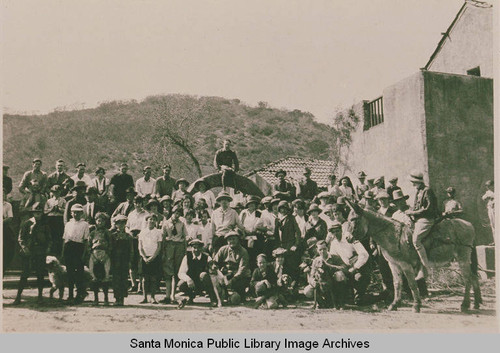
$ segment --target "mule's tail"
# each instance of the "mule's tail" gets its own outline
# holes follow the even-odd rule
[[[476,244],[475,243],[472,245],[471,260],[471,270],[473,275],[478,276],[478,261],[476,248]]]

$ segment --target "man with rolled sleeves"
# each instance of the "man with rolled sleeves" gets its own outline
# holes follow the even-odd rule
[[[171,197],[175,188],[176,180],[170,176],[171,170],[171,165],[166,163],[163,167],[163,175],[156,179],[156,187],[155,191],[157,199],[161,199],[163,196],[167,195]]]
[[[41,170],[42,162],[40,158],[35,158],[32,162],[32,170],[25,172],[19,185],[19,190],[23,195],[30,192],[31,181],[36,180],[39,185],[41,193],[47,193],[47,188],[48,182],[46,173]]]
[[[90,235],[89,224],[83,219],[84,215],[84,210],[82,204],[72,204],[71,211],[72,218],[66,223],[63,237],[64,241],[62,258],[64,259],[67,270],[67,278],[69,293],[68,298],[68,302],[74,302],[74,304],[79,304],[83,302],[86,294],[86,289],[84,286],[84,260],[86,257],[86,250]],[[73,285],[76,285],[77,291],[76,299],[74,299]]]
[[[33,269],[36,273],[37,278],[38,296],[37,300],[40,305],[42,301],[43,288],[44,284],[45,260],[47,254],[50,250],[51,244],[51,235],[47,225],[42,223],[43,210],[43,206],[37,202],[31,206],[31,218],[22,223],[20,230],[18,241],[21,249],[22,271],[18,286],[18,290],[16,298],[13,304],[18,305],[21,301],[21,295],[26,284],[29,276]]]
[[[74,181],[65,171],[65,164],[64,160],[60,159],[56,163],[56,171],[52,173],[48,176],[48,188],[51,189],[55,185],[59,185],[60,195],[63,197],[67,195],[70,190],[74,185]]]
[[[211,263],[212,259],[208,254],[203,252],[204,243],[200,240],[195,238],[188,243],[192,250],[187,252],[183,258],[178,273],[179,282],[178,285],[178,290],[184,293],[188,298],[187,304],[191,304],[196,296],[202,294],[203,290],[209,295],[212,306],[217,306],[217,301],[212,283],[209,274],[209,263]],[[183,307],[186,302],[185,300],[181,300],[178,306]]]
[[[426,236],[430,233],[431,229],[434,224],[438,214],[437,199],[432,189],[424,184],[423,172],[412,172],[409,177],[411,183],[412,183],[416,190],[414,205],[412,210],[407,210],[406,214],[413,218],[415,222],[412,240],[415,248],[419,256],[422,265],[417,275],[416,280],[422,279],[427,277],[427,271],[429,264],[425,248],[422,242]]]
[[[224,237],[228,244],[220,248],[214,257],[214,262],[218,267],[227,280],[227,289],[233,293],[229,299],[231,303],[236,305],[245,300],[245,289],[249,286],[251,277],[249,266],[249,258],[248,253],[240,244],[239,234],[234,231],[230,231],[224,235]]]

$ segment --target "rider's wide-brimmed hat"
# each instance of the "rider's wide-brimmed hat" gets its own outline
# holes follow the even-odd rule
[[[415,171],[411,173],[410,172],[409,179],[410,181],[416,183],[423,183],[424,181],[424,177],[422,172]]]
[[[410,197],[408,195],[404,195],[402,191],[403,190],[395,190],[393,193],[393,201],[397,201],[402,199],[406,200]]]

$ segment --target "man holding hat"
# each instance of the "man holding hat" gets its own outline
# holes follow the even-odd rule
[[[288,201],[292,202],[295,198],[295,189],[293,185],[285,179],[287,173],[284,169],[280,169],[275,173],[275,177],[278,178],[278,182],[273,186],[273,196],[282,200]]]
[[[36,270],[38,293],[38,303],[40,304],[42,300],[43,288],[44,284],[45,260],[47,254],[50,250],[51,244],[51,236],[47,225],[42,223],[43,209],[41,204],[37,202],[31,206],[31,218],[22,223],[20,230],[18,241],[21,250],[22,270],[16,298],[14,302],[15,305],[20,304],[23,290],[27,283],[28,278],[32,270]]]
[[[75,184],[79,181],[81,181],[85,183],[86,187],[92,186],[92,180],[90,176],[86,173],[85,174],[86,168],[86,164],[82,162],[79,162],[76,167],[77,173],[71,177]]]
[[[35,158],[32,162],[32,170],[25,172],[19,185],[19,190],[23,195],[30,192],[31,182],[32,180],[36,180],[39,185],[41,193],[46,193],[47,185],[47,177],[46,173],[41,170],[42,162],[40,158]]]
[[[238,305],[240,301],[244,301],[245,295],[245,290],[248,286],[250,282],[251,274],[249,267],[249,261],[248,252],[240,245],[239,234],[234,231],[230,231],[223,235],[228,244],[221,247],[215,255],[213,260],[227,280],[227,289],[234,292],[230,298],[231,303]]]
[[[355,191],[358,201],[362,199],[365,192],[369,190],[369,187],[367,183],[366,182],[366,174],[364,171],[360,171],[358,174],[358,179],[360,183],[360,184],[356,186]]]
[[[109,193],[111,196],[110,202],[116,207],[119,204],[126,201],[126,190],[134,187],[134,183],[133,179],[131,175],[127,174],[128,168],[128,163],[121,163],[119,173],[113,175],[110,181],[110,186]]]
[[[212,233],[214,234],[212,248],[215,254],[222,246],[226,244],[225,239],[225,235],[229,232],[239,229],[245,235],[245,230],[236,211],[229,206],[232,199],[229,193],[223,190],[219,194],[216,199],[216,202],[220,204],[221,206],[215,210],[212,215]]]
[[[70,209],[72,218],[65,224],[65,228],[63,236],[64,241],[62,257],[67,268],[67,277],[69,293],[68,301],[73,301],[74,296],[73,291],[73,286],[76,285],[77,291],[77,296],[75,300],[75,304],[83,303],[86,293],[86,289],[84,286],[84,260],[86,257],[87,242],[89,241],[89,224],[83,219],[84,215],[83,205],[74,203]]]
[[[83,181],[79,181],[70,189],[74,196],[66,204],[63,218],[65,225],[71,218],[71,207],[75,204],[79,204],[83,206],[88,202],[85,196],[87,187]]]
[[[135,184],[135,189],[138,195],[143,197],[147,200],[156,193],[155,189],[156,181],[155,179],[151,177],[152,169],[150,166],[145,166],[143,169],[143,174],[144,176],[138,179]]]
[[[217,306],[217,301],[212,283],[209,274],[209,265],[212,261],[212,259],[207,253],[203,252],[204,243],[200,240],[195,238],[188,243],[192,250],[187,252],[183,258],[178,273],[179,282],[178,285],[178,290],[183,293],[189,298],[188,303],[192,303],[196,295],[201,295],[203,290],[209,295],[212,306]],[[186,300],[182,300],[179,304],[180,308],[184,306]]]
[[[427,256],[426,251],[422,242],[424,238],[428,235],[435,222],[438,213],[437,202],[435,195],[431,188],[425,185],[424,180],[423,173],[419,172],[414,172],[410,174],[409,178],[416,190],[414,205],[412,210],[406,211],[406,214],[412,217],[415,221],[415,226],[412,241],[421,261],[422,266],[417,275],[416,280],[427,277],[427,270],[429,266],[429,262]]]
[[[310,168],[306,167],[303,174],[304,175],[304,179],[299,183],[299,192],[297,193],[299,198],[304,199],[302,200],[310,201],[315,197],[318,192],[318,188],[317,183],[313,180],[311,179],[311,175],[312,173]]]
[[[56,162],[55,168],[56,166],[56,171],[52,173],[48,176],[48,188],[51,189],[54,185],[58,185],[60,189],[60,193],[63,197],[70,192],[70,188],[74,186],[74,181],[65,171],[66,168],[64,160],[60,159]]]
[[[162,169],[164,174],[156,179],[156,188],[155,186],[156,197],[159,199],[166,195],[171,197],[174,190],[175,190],[175,186],[176,180],[170,176],[171,170],[171,164],[165,164]]]
[[[223,148],[216,151],[214,159],[214,168],[223,174],[221,176],[223,190],[226,190],[226,187],[230,187],[235,188],[234,174],[239,172],[239,162],[236,154],[231,148],[231,141],[228,139],[224,139],[223,144]]]

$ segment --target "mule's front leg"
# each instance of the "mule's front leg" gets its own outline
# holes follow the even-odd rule
[[[388,306],[388,310],[391,311],[396,311],[399,306],[401,302],[402,286],[402,281],[401,270],[398,265],[395,264],[390,261],[388,261],[392,274],[393,278],[394,292],[394,298],[392,303]]]
[[[417,282],[415,280],[415,273],[412,266],[409,264],[404,263],[406,264],[401,265],[405,276],[407,278],[408,286],[409,286],[412,293],[413,299],[413,312],[419,313],[421,308],[421,303],[420,292],[418,288]]]

